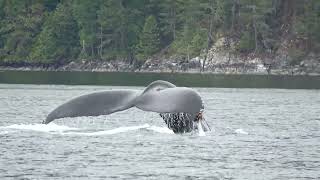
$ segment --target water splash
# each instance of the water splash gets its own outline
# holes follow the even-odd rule
[[[161,133],[170,134],[174,134],[174,132],[168,128],[166,127],[150,126],[152,127],[149,127],[146,129]]]
[[[236,128],[235,133],[239,134],[243,134],[247,135],[250,134],[242,129],[237,129]]]
[[[198,121],[197,126],[198,124],[198,128],[199,136],[205,136],[205,132],[204,132],[200,121]]]
[[[0,131],[0,135],[8,134],[10,132],[8,131],[2,131],[1,133]]]
[[[4,126],[0,127],[0,129],[9,129],[26,130],[36,131],[45,132],[60,132],[74,130],[78,130],[78,128],[72,128],[67,126],[54,124],[55,123],[51,123],[47,125],[45,124],[15,124],[8,126]]]

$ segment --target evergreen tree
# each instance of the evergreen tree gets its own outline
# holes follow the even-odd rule
[[[268,14],[272,13],[272,1],[249,0],[240,0],[241,12],[240,20],[243,25],[242,29],[243,29],[241,36],[242,36],[239,43],[239,47],[238,48],[244,51],[251,51],[252,38],[254,43],[254,47],[253,52],[257,53],[259,49],[270,49],[271,45],[269,39],[272,38],[273,34],[267,22],[266,18]],[[248,41],[246,42],[240,42],[242,41]]]
[[[159,13],[158,18],[159,16],[159,23],[160,33],[162,38],[163,44],[168,44],[175,40],[177,38],[177,34],[178,30],[181,30],[180,24],[181,26],[183,19],[184,18],[180,15],[182,14],[183,2],[185,0],[163,0],[159,2]]]
[[[32,3],[29,1],[23,1],[14,0],[10,1],[6,1],[2,2],[3,6],[3,12],[2,12],[5,16],[1,22],[2,26],[0,28],[0,37],[2,37],[0,41],[4,42],[2,51],[2,56],[0,57],[2,61],[10,63],[17,63],[25,61],[30,52],[30,44],[33,44],[35,37],[39,32],[41,27],[44,16],[44,5],[40,2],[36,2]]]
[[[101,39],[100,38],[101,49],[102,55],[104,59],[126,59],[132,62],[134,57],[135,48],[139,41],[138,38],[141,31],[141,26],[143,26],[144,20],[143,14],[142,12],[144,8],[144,1],[138,0],[132,0],[128,1],[122,0],[112,0],[108,1],[104,1],[100,10],[98,14],[99,14],[98,21],[100,25]]]
[[[122,0],[108,0],[110,1],[105,1],[101,4],[101,8],[98,13],[98,21],[100,25],[100,30],[103,34],[100,41],[100,46],[102,54],[102,58],[107,59],[111,59],[116,58],[122,54],[124,49],[124,38],[126,29],[125,18],[126,20],[125,14],[126,12],[124,6],[123,8]]]
[[[140,37],[140,41],[138,47],[138,58],[141,60],[143,60],[148,57],[152,55],[158,51],[160,47],[159,31],[156,19],[154,16],[151,16],[147,17],[142,33]]]
[[[4,0],[0,0],[0,27],[1,27],[5,26],[4,21],[5,16],[4,9],[5,2]],[[4,42],[4,33],[2,32],[2,28],[0,28],[0,63],[2,58],[3,60],[3,54],[1,50],[2,48],[3,50]]]
[[[301,6],[302,8],[296,22],[295,21],[294,27],[299,36],[304,38],[307,39],[307,47],[305,47],[309,50],[319,50],[320,48],[320,1],[305,1]]]
[[[181,55],[189,59],[192,57],[199,56],[201,51],[206,47],[207,42],[206,37],[209,37],[208,34],[210,26],[208,26],[211,19],[208,16],[208,12],[211,13],[206,7],[210,8],[206,1],[186,0],[181,5],[182,10],[178,16],[181,17],[183,27],[181,29],[177,34],[177,39],[172,43],[171,52],[176,54]]]
[[[98,0],[94,1],[82,0],[75,0],[69,1],[63,0],[0,0],[0,63],[16,64],[28,62],[49,63],[57,63],[76,58],[94,60],[98,59],[107,60],[127,60],[133,64],[136,57],[143,59],[151,56],[164,47],[169,54],[183,56],[189,59],[202,53],[206,54],[216,40],[221,37],[225,37],[228,42],[235,42],[236,47],[231,48],[239,53],[276,53],[285,41],[290,52],[301,59],[310,52],[317,54],[320,48],[320,1],[314,0]]]
[[[61,0],[42,0],[47,11],[50,12],[56,9],[57,6],[60,1]]]
[[[74,16],[78,24],[79,30],[80,42],[82,46],[81,55],[80,53],[81,58],[89,58],[87,57],[95,58],[97,53],[97,48],[96,47],[98,43],[97,34],[97,11],[98,11],[100,7],[99,8],[100,1],[98,0],[93,1],[83,0],[75,0],[73,1],[73,5],[72,7]]]
[[[57,8],[48,18],[44,25],[43,29],[37,38],[36,42],[32,48],[32,52],[30,58],[30,62],[51,63],[62,63],[76,58],[79,48],[79,40],[77,24],[73,17],[68,3],[60,3]]]

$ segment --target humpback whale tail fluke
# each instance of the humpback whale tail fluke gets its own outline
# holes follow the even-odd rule
[[[52,111],[43,122],[45,125],[56,119],[67,117],[92,116],[107,115],[116,112],[125,110],[134,107],[138,108],[145,111],[150,111],[159,113],[168,127],[176,133],[183,133],[190,132],[198,128],[196,123],[200,123],[204,131],[209,131],[210,128],[203,117],[203,103],[199,94],[191,88],[177,87],[173,84],[166,81],[159,80],[153,82],[147,86],[143,92],[139,92],[132,90],[117,90],[98,92],[77,97],[61,105]]]

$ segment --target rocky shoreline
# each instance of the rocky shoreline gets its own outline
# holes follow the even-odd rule
[[[225,74],[237,74],[288,75],[320,75],[320,54],[308,54],[302,58],[300,57],[295,59],[290,56],[286,43],[283,43],[281,48],[275,53],[263,54],[243,54],[235,53],[235,42],[227,43],[228,41],[224,38],[219,38],[206,55],[204,51],[200,56],[188,59],[185,58],[187,57],[175,56],[166,57],[165,53],[156,55],[147,60],[142,64],[138,65],[126,61],[116,60],[112,61],[82,60],[72,61],[66,64],[59,65],[55,64],[51,65],[37,65],[25,63],[23,64],[0,64],[0,71],[10,70],[21,71],[74,71],[97,72],[140,72],[169,73],[202,73]]]
[[[314,63],[303,64],[292,66],[274,66],[262,62],[258,59],[254,59],[250,61],[227,63],[215,63],[209,62],[204,66],[204,70],[201,70],[203,66],[203,60],[199,58],[194,58],[188,61],[182,60],[173,60],[169,59],[161,60],[148,60],[141,66],[137,68],[135,65],[124,61],[110,61],[106,62],[86,61],[77,62],[73,61],[67,64],[58,66],[56,65],[50,65],[46,66],[40,65],[8,66],[0,66],[0,71],[6,71],[10,70],[15,71],[69,71],[100,72],[139,72],[143,73],[147,72],[160,73],[201,73],[224,74],[251,74],[255,75],[259,74],[264,75],[316,75],[316,76],[320,75],[320,64]]]
[[[224,74],[241,74],[284,75],[320,75],[320,59],[316,57],[311,57],[302,61],[297,65],[288,65],[287,61],[281,60],[286,57],[277,56],[273,58],[266,58],[252,57],[248,56],[244,57],[232,55],[226,52],[221,52],[211,53],[204,65],[203,66],[204,61],[202,58],[198,57],[187,60],[178,57],[164,58],[153,58],[148,60],[143,64],[139,66],[125,61],[72,61],[69,63],[62,65],[34,65],[30,64],[16,65],[10,65],[0,66],[0,71],[12,70],[17,71],[74,71],[97,72],[140,72],[169,73],[201,73]]]
[[[235,54],[232,45],[227,46],[225,38],[221,38],[214,44],[207,54],[203,54],[197,57],[189,59],[179,56],[173,56],[167,57],[164,55],[156,55],[147,60],[142,64],[138,65],[125,61],[118,60],[110,61],[84,60],[72,61],[66,64],[60,65],[42,65],[22,64],[0,65],[0,71],[12,70],[19,71],[74,71],[97,72],[135,72],[174,73],[201,73],[224,74],[246,74],[279,75],[311,75],[320,76],[320,54],[309,54],[306,56],[297,60],[293,59],[285,48],[281,49],[277,52],[272,54]]]

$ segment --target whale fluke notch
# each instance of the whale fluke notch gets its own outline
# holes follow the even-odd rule
[[[141,92],[132,90],[117,90],[98,92],[77,97],[59,106],[51,112],[43,123],[47,124],[56,119],[68,117],[91,116],[107,115],[116,112],[125,110],[132,107],[136,107],[142,110],[156,112],[163,118],[169,129],[171,129],[176,133],[181,133],[190,132],[193,130],[197,129],[197,123],[200,121],[204,130],[210,130],[206,123],[204,123],[199,115],[203,110],[203,104],[200,96],[197,92],[190,88],[178,87],[171,83],[166,81],[159,80],[153,82],[147,86],[145,90]]]

